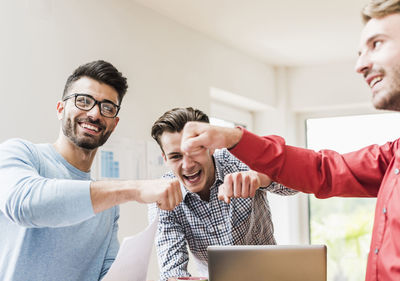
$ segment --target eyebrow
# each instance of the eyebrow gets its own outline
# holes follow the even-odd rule
[[[102,103],[106,102],[111,103],[115,105],[119,106],[117,101],[117,103],[116,103],[112,101],[107,99],[104,99],[99,102],[104,102]]]

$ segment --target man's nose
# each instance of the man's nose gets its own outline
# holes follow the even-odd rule
[[[96,120],[97,119],[101,116],[100,109],[100,105],[98,104],[96,104],[93,108],[88,111],[87,110],[87,115],[92,117]]]
[[[185,169],[189,169],[194,166],[194,162],[192,158],[192,157],[185,155],[184,155],[182,159],[182,168]]]
[[[370,69],[371,69],[372,65],[371,61],[368,55],[366,54],[360,54],[356,63],[355,67],[355,71],[358,73],[363,74]]]

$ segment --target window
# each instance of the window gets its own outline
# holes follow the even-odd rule
[[[376,198],[342,198],[316,199],[312,194],[309,198],[310,214],[310,239],[312,244],[326,244],[328,248],[328,281],[339,280],[356,281],[364,279],[367,259],[371,237]],[[356,150],[370,144],[383,144],[399,137],[396,128],[400,121],[400,114],[396,113],[389,114],[376,114],[327,118],[315,118],[306,120],[306,131],[307,147],[317,151],[321,149],[332,149],[342,153]]]

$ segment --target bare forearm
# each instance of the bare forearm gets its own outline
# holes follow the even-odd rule
[[[160,180],[135,180],[113,181],[95,181],[91,182],[90,189],[91,199],[94,212],[97,213],[117,205],[130,201],[135,201],[141,203],[151,203],[156,202],[161,209],[171,210],[182,201],[182,196],[178,180],[168,180],[162,179]]]
[[[131,181],[131,187],[129,188],[126,187],[128,181],[92,181],[90,187],[90,194],[94,212],[98,213],[117,205],[130,201],[135,200],[135,194],[136,190],[134,181]]]

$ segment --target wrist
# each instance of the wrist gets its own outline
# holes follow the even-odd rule
[[[229,150],[233,149],[239,142],[241,139],[243,135],[243,127],[239,126],[238,126],[234,128],[229,128],[226,134],[227,135],[226,140],[227,145],[226,146],[228,149]]]
[[[262,173],[257,172],[260,183],[260,186],[264,187],[268,187],[272,182],[272,181],[269,176],[266,175]]]

